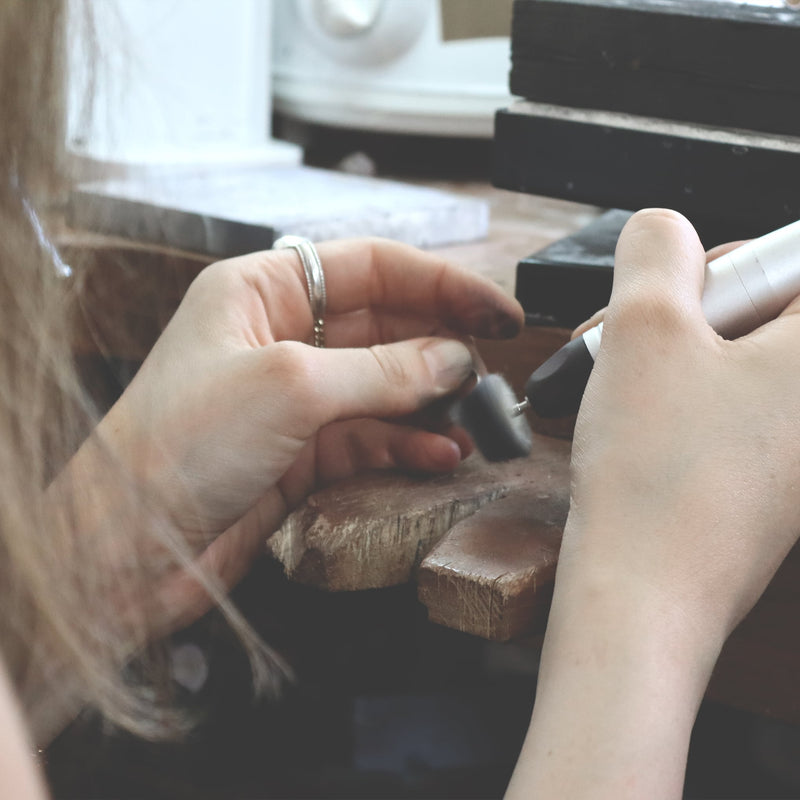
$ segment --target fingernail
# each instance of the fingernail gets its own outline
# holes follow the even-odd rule
[[[441,340],[426,346],[422,351],[423,357],[434,379],[436,393],[444,394],[452,391],[459,387],[469,376],[474,368],[472,355],[467,346],[456,340]]]
[[[498,311],[483,311],[473,320],[469,329],[480,337],[498,339],[509,339],[517,336],[521,328],[520,321],[504,312]]]
[[[505,339],[515,338],[519,334],[521,329],[520,322],[516,319],[504,315],[499,318],[496,329],[498,338]]]

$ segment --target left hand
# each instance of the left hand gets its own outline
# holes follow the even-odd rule
[[[239,579],[290,509],[318,485],[370,468],[397,467],[432,472],[452,470],[470,446],[463,431],[431,432],[396,420],[459,388],[473,371],[471,351],[454,336],[512,337],[524,322],[521,307],[490,281],[457,268],[435,256],[388,240],[333,241],[318,246],[328,289],[325,350],[308,345],[312,321],[302,263],[294,250],[262,252],[214,264],[199,275],[133,381],[100,425],[96,436],[128,468],[146,496],[158,498],[177,532],[200,555],[201,563],[229,585]],[[168,589],[184,623],[205,609],[205,593],[186,576]]]

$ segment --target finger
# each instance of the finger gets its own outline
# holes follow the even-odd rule
[[[475,443],[465,429],[454,424],[452,424],[440,432],[442,435],[446,436],[457,444],[460,451],[462,460],[470,456],[475,450]]]
[[[492,281],[476,273],[459,268],[447,260],[404,244],[384,239],[362,239],[334,241],[320,244],[317,249],[325,272],[327,295],[327,310],[330,315],[352,312],[364,308],[379,308],[400,311],[411,309],[419,316],[437,319],[457,331],[489,338],[513,338],[524,324],[524,314],[519,303]]]
[[[792,300],[779,316],[780,317],[796,316],[796,315],[800,314],[800,296]]]
[[[595,312],[592,316],[577,326],[571,333],[570,338],[574,339],[580,336],[603,321],[607,310],[607,306],[604,307]],[[723,244],[710,249],[706,254],[706,259],[707,263],[719,258],[746,243],[747,239]]]
[[[707,262],[710,262],[736,249],[749,241],[748,239],[721,244],[712,248],[707,251],[706,256]]]
[[[474,444],[470,436],[464,428],[454,423],[453,418],[453,407],[458,398],[465,396],[475,386],[476,377],[472,376],[454,392],[445,397],[428,404],[417,412],[396,419],[404,425],[422,429],[444,435],[456,442],[459,446],[463,457],[470,455],[474,450]]]
[[[704,320],[701,301],[706,256],[695,230],[685,218],[676,212],[662,209],[650,209],[635,213],[624,227],[617,244],[612,293],[605,320],[618,326],[617,318],[623,318],[636,325],[640,333],[648,329],[660,332],[665,325],[697,324]]]
[[[293,507],[318,486],[350,477],[366,470],[393,469],[430,473],[450,472],[471,452],[470,443],[464,441],[464,434],[455,430],[452,437],[449,431],[435,432],[374,419],[359,419],[333,423],[321,430],[316,438],[310,442],[279,482],[279,488],[289,507]]]
[[[320,431],[318,443],[317,474],[320,481],[327,483],[349,477],[365,470],[382,469],[396,469],[436,473],[453,471],[461,461],[462,453],[457,442],[445,435],[375,419],[360,419],[333,424]]]
[[[366,417],[394,417],[411,413],[432,401],[453,392],[471,376],[473,368],[472,352],[462,342],[450,339],[422,338],[366,348],[340,349],[320,349],[294,342],[280,342],[256,352],[258,377],[253,386],[262,388],[254,401],[267,405],[264,415],[280,421],[284,435],[307,440],[323,426],[336,420]],[[276,391],[264,392],[264,387],[275,386]]]
[[[197,565],[200,575],[209,575],[224,589],[229,589],[236,585],[247,572],[255,559],[263,553],[265,539],[279,527],[289,511],[286,501],[277,489],[272,488],[245,515],[214,541],[198,556]],[[152,632],[163,634],[186,627],[208,611],[214,604],[214,598],[202,580],[198,580],[197,573],[187,570],[179,570],[164,580],[155,591],[154,600],[159,611],[160,630]]]
[[[487,373],[487,369],[473,338],[469,336],[463,336],[442,324],[430,319],[421,319],[408,315],[384,314],[374,314],[367,310],[363,310],[335,318],[326,325],[326,340],[331,347],[343,348],[354,347],[367,347],[378,344],[386,344],[411,339],[436,337],[449,339],[458,338],[472,351],[475,371],[482,376]]]
[[[590,318],[583,322],[574,329],[570,336],[571,340],[576,338],[597,325],[604,320],[607,308],[608,307],[603,307],[594,313]]]
[[[361,310],[329,318],[325,323],[326,340],[331,347],[362,347],[423,337],[436,337],[457,338],[457,333],[435,319],[417,317],[413,314],[413,310],[403,313],[384,312],[380,310],[362,309]]]

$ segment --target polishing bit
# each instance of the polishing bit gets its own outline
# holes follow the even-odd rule
[[[550,418],[570,415],[577,412],[601,342],[603,324],[601,323],[567,343],[532,373],[525,384],[525,398],[519,403],[503,377],[491,373],[480,379],[474,389],[456,404],[454,419],[471,434],[478,448],[489,461],[503,461],[528,455],[532,447],[532,434],[523,413],[530,408],[540,417]],[[705,272],[702,306],[707,321],[716,332],[728,339],[744,335],[777,316],[800,292],[800,220],[745,244],[708,263]]]

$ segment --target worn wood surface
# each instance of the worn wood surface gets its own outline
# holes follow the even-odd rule
[[[393,585],[411,580],[424,556],[453,526],[499,498],[519,494],[535,498],[543,508],[547,497],[556,498],[546,512],[547,520],[557,519],[566,502],[568,442],[574,420],[537,420],[532,414],[531,423],[536,431],[532,457],[503,464],[488,464],[477,454],[466,461],[453,475],[426,479],[393,474],[378,474],[346,481],[316,493],[291,515],[280,531],[273,536],[267,546],[293,579],[329,590],[362,589]],[[526,328],[515,341],[478,343],[487,371],[503,373],[519,398],[529,374],[568,339],[569,331],[558,328]],[[475,582],[475,604],[491,604],[489,580]],[[520,584],[509,594],[528,591]]]
[[[502,641],[531,635],[543,630],[546,621],[562,532],[568,509],[568,444],[537,436],[534,453],[527,462],[530,482],[515,488],[505,497],[489,504],[453,527],[423,560],[417,575],[419,600],[427,607],[430,621],[489,639]]]
[[[457,523],[487,504],[521,488],[530,486],[536,475],[526,460],[491,465],[474,455],[451,475],[424,479],[391,473],[379,473],[343,481],[310,496],[304,504],[290,515],[281,529],[268,540],[268,549],[283,565],[287,575],[300,582],[331,591],[370,589],[397,585],[412,580],[419,564],[435,543]]]
[[[553,559],[560,537],[560,521],[565,513],[570,420],[556,438],[538,437],[533,459],[548,458],[553,472],[537,471],[524,461],[489,469],[475,458],[450,478],[423,479],[385,475],[362,477],[312,496],[293,518],[294,533],[282,532],[285,559],[294,558],[294,576],[313,585],[318,577],[342,588],[419,579],[419,590],[432,618],[481,636],[523,638],[542,627],[552,584]],[[709,696],[721,703],[800,722],[800,639],[796,627],[800,608],[800,551],[792,552],[761,601],[731,637],[722,654],[709,689]],[[160,254],[82,234],[69,241],[80,249],[88,245],[99,248],[90,264],[96,282],[94,303],[108,303],[118,314],[118,327],[110,329],[84,328],[75,349],[96,364],[119,359],[135,362],[143,356],[185,287],[207,259],[186,254]],[[488,243],[451,248],[447,254],[511,287],[518,255],[531,252],[548,242],[547,228],[568,234],[577,221],[592,219],[592,210],[568,204],[490,190],[499,211],[493,236]],[[480,348],[490,370],[504,372],[519,395],[528,373],[566,340],[569,332],[562,329],[530,328],[514,343],[481,343]],[[470,613],[460,610],[454,599],[470,597]],[[327,535],[339,536],[337,548],[323,544]],[[395,538],[374,535],[376,531],[395,530]],[[483,619],[477,612],[482,608],[489,612]],[[322,555],[331,554],[328,566]]]

